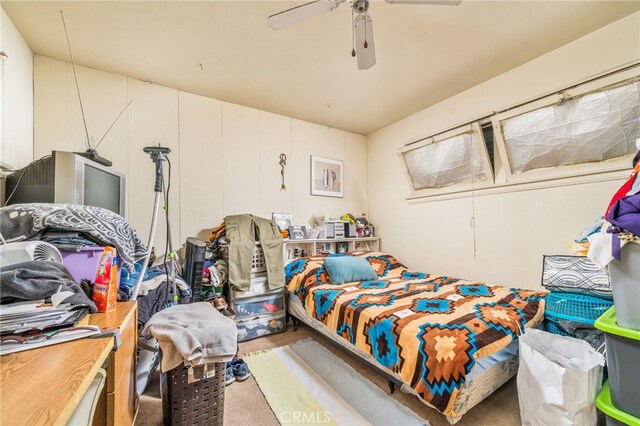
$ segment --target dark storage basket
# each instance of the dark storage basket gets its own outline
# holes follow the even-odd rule
[[[224,399],[226,362],[208,364],[209,369],[214,368],[214,376],[197,380],[197,376],[191,378],[192,383],[189,383],[189,368],[182,364],[162,375],[162,385],[163,418],[165,425],[183,425],[187,426],[198,425],[203,426],[216,425],[223,425],[224,415]],[[196,376],[202,373],[203,367],[194,367],[193,372]]]

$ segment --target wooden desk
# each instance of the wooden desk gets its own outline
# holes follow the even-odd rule
[[[137,398],[135,386],[135,369],[137,338],[137,302],[119,303],[115,312],[89,315],[88,323],[103,328],[120,328],[122,344],[118,351],[112,352],[114,338],[83,339],[12,354],[0,357],[0,425],[65,425],[91,383],[97,371],[108,360],[106,392],[102,402],[107,406],[97,407],[96,422],[121,425],[132,424],[137,408]]]

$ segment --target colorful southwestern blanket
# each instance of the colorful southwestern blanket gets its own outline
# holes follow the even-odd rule
[[[293,261],[286,266],[286,283],[288,291],[299,298],[308,313],[358,348],[371,355],[382,365],[397,374],[429,404],[447,416],[456,417],[454,403],[464,386],[466,376],[474,366],[477,359],[496,353],[517,338],[525,328],[537,326],[543,320],[545,291],[524,290],[411,271],[392,256],[377,252],[348,254],[354,256],[365,257],[377,273],[379,279],[333,285],[320,255]]]

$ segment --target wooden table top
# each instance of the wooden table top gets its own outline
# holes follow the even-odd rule
[[[0,357],[0,425],[39,425],[66,424],[94,378],[98,369],[104,364],[114,345],[113,337],[91,339],[87,338],[12,354]],[[88,323],[103,328],[119,327],[123,321],[134,313],[136,302],[120,302],[114,312],[93,314],[88,316]]]

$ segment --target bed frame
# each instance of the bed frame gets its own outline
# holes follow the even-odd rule
[[[509,380],[516,375],[518,367],[518,355],[516,354],[503,361],[497,363],[483,371],[469,381],[463,388],[455,403],[456,417],[445,416],[449,424],[456,424],[467,411],[485,399]],[[411,388],[405,384],[399,376],[391,372],[379,363],[374,357],[355,347],[345,340],[339,337],[321,322],[315,319],[308,314],[300,302],[290,301],[290,293],[287,293],[287,315],[292,321],[295,332],[299,322],[306,324],[328,338],[333,344],[349,353],[357,356],[366,362],[387,380],[390,393],[393,394],[397,386],[404,392],[414,395],[423,403],[431,408],[435,409],[423,399]]]

